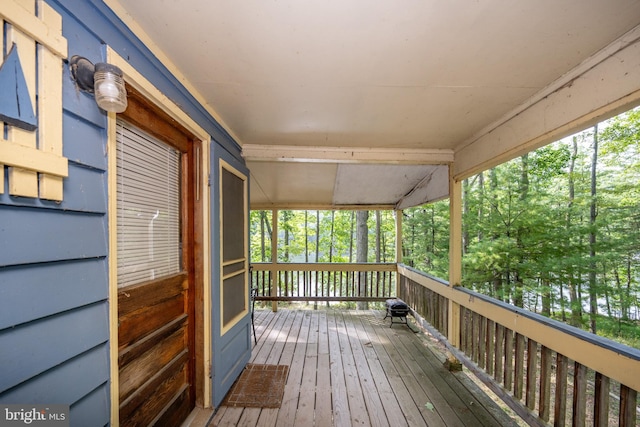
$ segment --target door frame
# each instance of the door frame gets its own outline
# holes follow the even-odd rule
[[[195,384],[196,408],[211,408],[212,386],[210,378],[211,354],[211,282],[210,199],[207,185],[209,174],[210,135],[162,93],[123,58],[107,46],[107,62],[117,66],[124,72],[126,82],[137,91],[153,106],[194,136],[198,149],[194,147],[195,167],[195,179],[197,206],[195,213],[201,224],[201,229],[194,233],[194,244],[196,248],[194,289],[195,293]],[[118,360],[117,253],[116,176],[116,113],[107,113],[108,196],[109,261],[109,293],[111,408],[111,426],[119,426],[119,375]]]

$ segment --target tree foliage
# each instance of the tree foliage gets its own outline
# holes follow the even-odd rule
[[[324,211],[303,211],[283,210],[278,212],[278,262],[356,262],[356,212],[348,210]],[[364,255],[367,262],[395,262],[395,220],[393,211],[377,211],[376,214],[369,215],[366,223],[368,232],[367,249]],[[251,229],[250,245],[252,262],[271,262],[271,233],[273,220],[271,211],[252,211],[250,215]],[[378,227],[377,223],[378,216],[380,220]]]
[[[603,316],[618,319],[621,330],[624,322],[637,321],[640,315],[640,110],[636,109],[463,181],[463,285],[502,300],[545,315],[556,317],[578,326],[588,326],[595,333],[597,320]],[[438,276],[447,278],[448,203],[440,202],[405,211],[405,262]]]

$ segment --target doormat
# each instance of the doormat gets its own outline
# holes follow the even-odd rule
[[[250,407],[279,408],[281,405],[285,386],[290,366],[283,365],[248,364],[223,401],[222,405],[234,407]]]

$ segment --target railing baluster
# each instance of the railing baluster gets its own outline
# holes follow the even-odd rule
[[[493,376],[495,363],[494,360],[494,355],[495,325],[495,321],[487,320],[486,348],[486,370],[489,375]]]
[[[477,365],[479,361],[479,344],[480,338],[479,340],[480,332],[480,317],[478,313],[473,313],[472,317],[473,333],[472,332],[473,340],[473,344],[472,359]]]
[[[461,307],[460,312],[461,319],[460,324],[460,349],[466,354],[468,354],[468,340],[467,342],[468,333],[467,314],[468,310],[464,307]]]
[[[504,376],[504,386],[508,391],[512,391],[514,382],[513,383],[514,347],[514,333],[511,329],[505,328],[505,353]]]
[[[485,369],[486,365],[486,355],[487,357],[486,348],[486,341],[487,323],[487,319],[483,316],[479,316],[479,333],[478,338],[479,346],[478,362],[477,360],[478,365],[481,369]]]
[[[550,412],[550,390],[552,370],[552,351],[548,348],[541,345],[540,379],[539,414],[540,418],[546,422],[549,422]]]
[[[503,325],[496,324],[496,328],[495,349],[495,362],[494,377],[499,384],[503,384],[504,374],[504,367],[503,363],[504,359],[504,335],[505,329]]]
[[[518,400],[522,400],[523,394],[524,361],[525,345],[525,337],[518,333],[516,333],[515,348],[515,356],[514,389],[513,388],[514,395]]]
[[[439,296],[435,293],[430,291],[428,294],[429,316],[430,321],[432,322],[439,331],[442,331],[441,312],[439,309]],[[473,331],[470,332],[473,333]]]
[[[607,426],[609,417],[609,405],[610,383],[609,378],[596,371],[595,376],[594,412],[594,426]]]
[[[554,427],[564,427],[566,418],[567,390],[568,366],[568,359],[564,355],[557,353],[556,362],[556,376],[555,397],[554,420]]]
[[[587,368],[583,365],[577,362],[574,362],[574,374],[572,415],[573,421],[572,425],[576,427],[584,427],[586,422],[586,402],[587,380]]]
[[[535,405],[537,376],[537,353],[538,343],[531,339],[527,339],[527,357],[526,390],[526,394],[525,399],[527,407],[532,410],[535,409]]]
[[[636,426],[637,414],[637,391],[621,384],[620,389],[620,414],[619,427],[632,427]]]
[[[350,272],[349,285],[348,291],[347,292],[350,297],[353,297],[355,294],[355,290],[354,292],[355,287],[356,275],[358,273],[354,272]]]

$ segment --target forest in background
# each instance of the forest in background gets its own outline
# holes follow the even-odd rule
[[[624,342],[640,348],[640,107],[583,131],[474,176],[463,181],[463,286],[512,304]],[[392,211],[281,211],[279,217],[279,242],[278,257],[280,262],[374,262],[395,262],[395,222]],[[438,277],[448,279],[449,213],[448,199],[403,211],[403,263]],[[266,262],[271,260],[271,211],[252,211],[251,216],[251,262]],[[367,241],[357,240],[359,225],[366,228]],[[366,257],[358,258],[357,246],[367,248]]]

